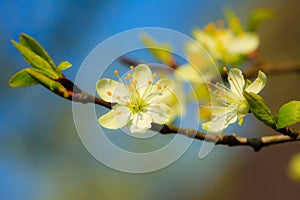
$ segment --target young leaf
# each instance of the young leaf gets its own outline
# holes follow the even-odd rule
[[[28,35],[23,33],[20,34],[20,40],[19,38],[20,44],[21,44],[29,49],[33,52],[38,55],[44,59],[54,68],[55,68],[55,66],[54,62],[43,47],[42,47],[40,43],[38,43],[35,39]]]
[[[59,71],[65,70],[71,67],[73,65],[67,61],[64,61],[60,63],[57,67]]]
[[[247,101],[250,107],[250,111],[255,115],[255,117],[264,123],[268,126],[273,128],[276,124],[275,116],[272,113],[262,98],[258,95],[254,93],[244,91],[243,94]]]
[[[25,71],[37,80],[37,81],[51,90],[55,90],[57,88],[56,85],[61,84],[49,78],[43,74],[41,70],[36,69],[32,68],[26,68]]]
[[[274,12],[270,10],[266,9],[258,9],[251,13],[251,14],[248,20],[248,24],[247,27],[248,31],[253,32],[255,32],[260,24],[264,21],[268,19],[270,19],[274,17]]]
[[[37,85],[39,82],[29,74],[27,73],[26,69],[23,69],[15,74],[14,76],[10,78],[9,83],[10,87],[23,87],[28,86]]]
[[[31,66],[44,72],[44,74],[48,76],[53,79],[59,78],[60,77],[59,73],[57,73],[47,61],[38,55],[33,52],[25,46],[16,42],[12,40],[12,42],[17,49],[18,49],[25,59]]]
[[[292,101],[283,105],[280,109],[278,114],[276,126],[278,129],[286,127],[294,124],[298,122],[300,122],[300,101]]]
[[[144,34],[140,36],[141,40],[148,49],[149,47],[149,50],[154,57],[158,60],[167,65],[172,65],[173,63],[173,59],[171,51],[171,46],[167,43],[159,43],[155,41],[149,36],[145,34]]]
[[[40,70],[31,68],[29,68],[25,69],[27,73],[28,73],[32,76],[41,84],[45,87],[47,88],[56,94],[65,98],[69,98],[69,94],[67,89],[60,83],[53,80],[43,75]]]

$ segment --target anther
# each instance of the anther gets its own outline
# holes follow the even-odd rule
[[[120,100],[120,96],[116,96],[116,99],[119,100]]]
[[[150,81],[149,79],[148,84],[151,85],[152,83],[151,79]]]
[[[164,88],[167,88],[168,84],[166,82],[164,85]]]
[[[118,113],[117,111],[117,115],[121,115],[123,113],[119,111]]]
[[[115,69],[114,74],[117,76],[119,74],[117,69],[116,71]]]
[[[226,72],[227,72],[227,68],[225,67],[223,67],[223,71]]]
[[[134,68],[134,66],[130,66],[130,70],[133,70]]]
[[[153,72],[152,77],[154,80],[157,76],[157,74],[155,73],[154,74]]]
[[[127,75],[128,78],[131,78],[131,74],[129,72]]]
[[[158,90],[161,90],[162,88],[159,84],[157,87]]]
[[[130,102],[127,101],[126,104],[126,106],[130,106]]]
[[[132,86],[135,86],[137,83],[137,81],[135,80],[133,80],[130,82]]]
[[[107,91],[107,95],[110,96],[112,96],[112,92],[111,91]]]

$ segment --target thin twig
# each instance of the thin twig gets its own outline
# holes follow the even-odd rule
[[[162,134],[181,134],[191,138],[193,138],[204,141],[204,140],[208,142],[212,142],[218,145],[237,146],[247,146],[251,147],[255,150],[253,151],[258,151],[265,147],[272,145],[289,142],[298,141],[299,141],[299,138],[297,139],[289,137],[291,136],[281,135],[276,135],[253,138],[240,137],[234,134],[229,135],[221,134],[216,135],[214,134],[209,134],[198,131],[191,129],[185,129],[174,126],[169,125],[165,125],[160,129],[158,129],[159,125],[155,124],[153,124],[151,129],[157,131],[158,131]]]
[[[265,74],[269,75],[274,74],[293,73],[300,73],[300,63],[298,62],[299,63],[295,63],[277,64],[259,63],[255,64],[250,67],[246,68],[243,72],[244,76],[247,78],[249,78],[257,76],[258,71],[260,70],[264,72]]]
[[[237,146],[246,146],[253,147],[254,151],[258,151],[262,148],[272,145],[289,142],[298,141],[300,140],[300,132],[296,131],[291,128],[278,129],[276,131],[284,135],[276,135],[253,138],[240,137],[234,134],[229,135],[221,134],[216,135],[214,134],[210,134],[195,130],[191,129],[186,129],[171,125],[152,123],[151,130],[156,131],[162,134],[179,134],[184,135],[188,137],[193,138],[204,141],[204,140],[208,142],[212,142],[218,145]],[[80,89],[76,85],[76,93],[73,93],[73,98],[67,98],[70,100],[83,103],[93,103],[110,109],[112,108],[112,104],[105,101],[101,99],[88,94]]]

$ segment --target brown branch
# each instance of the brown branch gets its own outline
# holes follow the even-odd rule
[[[253,147],[254,151],[258,151],[262,148],[272,145],[283,143],[296,141],[300,141],[300,131],[296,131],[291,128],[285,128],[276,130],[284,135],[276,135],[253,138],[240,137],[234,134],[229,135],[221,134],[216,135],[214,134],[210,134],[195,130],[191,129],[186,129],[175,126],[169,125],[163,125],[155,123],[152,123],[151,130],[159,132],[162,134],[179,134],[184,135],[188,137],[193,138],[204,141],[204,140],[208,142],[212,142],[218,145],[237,146],[246,146]],[[74,90],[70,92],[73,94],[72,98],[66,98],[72,101],[80,102],[85,104],[88,103],[92,103],[111,109],[113,105],[101,99],[88,94],[80,89],[74,85]],[[66,81],[68,84],[73,83],[69,81]]]
[[[244,76],[247,78],[249,78],[257,76],[258,71],[260,70],[264,72],[264,73],[268,75],[275,74],[290,73],[297,72],[295,73],[300,73],[300,63],[296,63],[278,64],[272,64],[266,63],[259,62],[255,63],[251,66],[247,68],[243,71]]]
[[[158,131],[162,134],[181,134],[191,138],[193,138],[204,141],[204,140],[208,142],[212,142],[218,145],[237,146],[247,146],[251,147],[255,150],[253,151],[258,151],[265,147],[272,145],[289,142],[298,141],[299,141],[299,139],[291,138],[290,136],[282,135],[277,135],[267,136],[256,138],[252,138],[240,137],[234,134],[229,135],[221,134],[216,135],[212,134],[209,134],[194,130],[190,129],[185,129],[174,126],[168,125],[163,125],[162,129],[158,129],[159,125],[155,124],[153,124],[151,129],[157,131]]]

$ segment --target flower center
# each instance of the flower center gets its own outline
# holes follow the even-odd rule
[[[246,102],[242,102],[238,107],[237,109],[237,113],[242,114],[247,114],[249,110],[249,107],[247,103]]]
[[[148,106],[149,104],[146,103],[144,99],[142,99],[137,91],[135,93],[134,91],[130,98],[130,103],[129,108],[133,114],[140,113],[140,112],[144,112]]]

